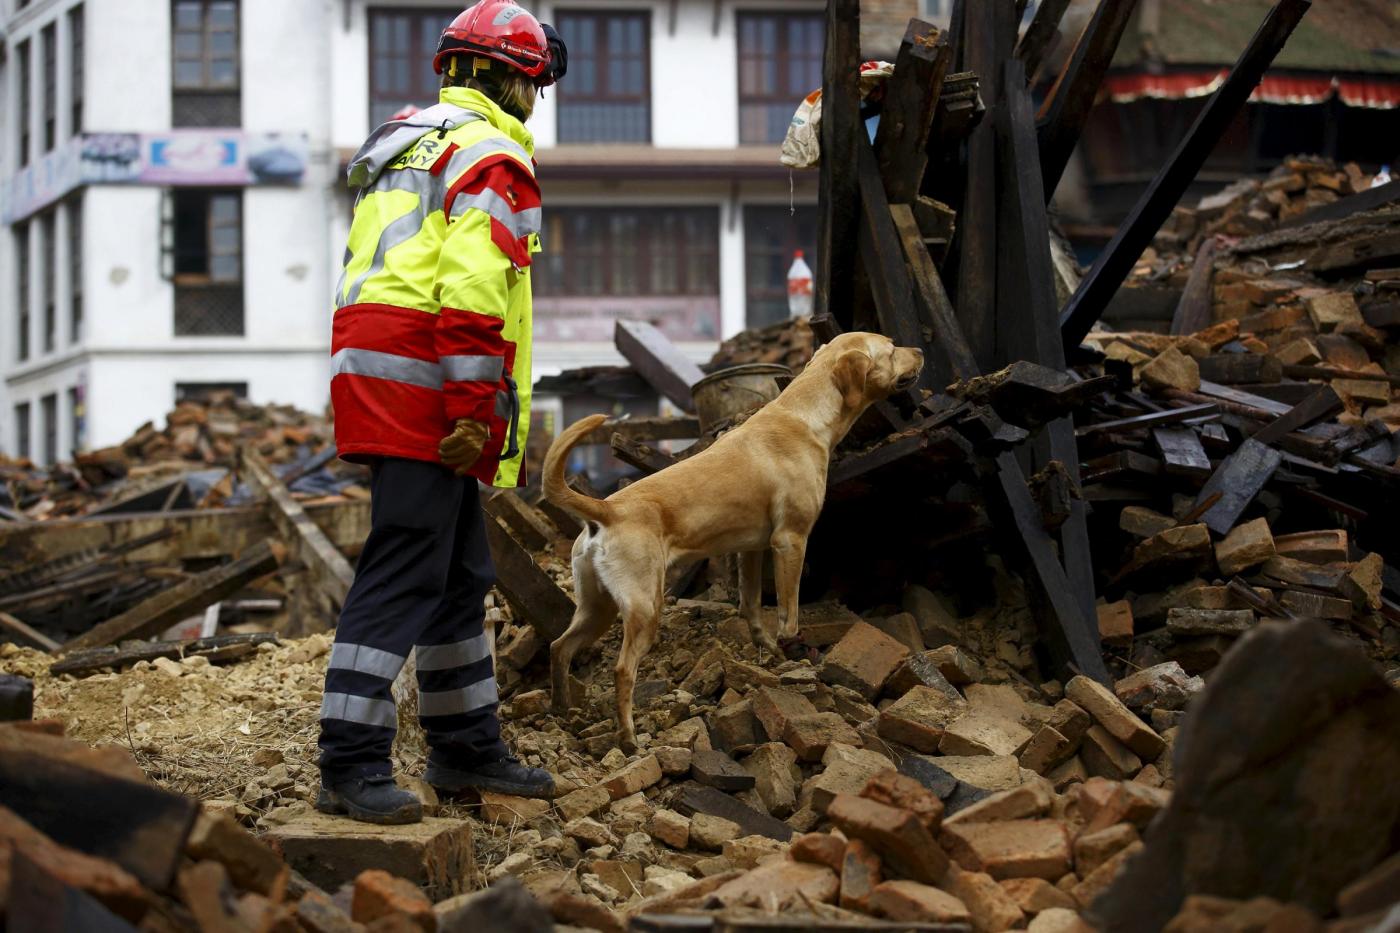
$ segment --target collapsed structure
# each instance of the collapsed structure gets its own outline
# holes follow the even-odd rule
[[[761,655],[734,611],[732,572],[723,563],[675,568],[659,647],[644,659],[636,691],[639,753],[617,750],[611,691],[617,631],[581,660],[564,717],[549,712],[545,648],[572,616],[567,550],[578,523],[528,491],[499,493],[486,504],[500,583],[496,656],[508,738],[526,761],[558,775],[557,800],[426,801],[434,816],[419,827],[372,830],[312,813],[316,703],[329,639],[320,633],[344,592],[368,511],[354,473],[322,472],[333,455],[320,428],[295,421],[230,431],[219,411],[177,413],[165,435],[142,431],[132,450],[172,448],[237,471],[216,494],[147,490],[135,515],[108,506],[75,518],[71,489],[114,456],[97,457],[51,487],[13,485],[1,534],[0,621],[12,639],[46,651],[0,646],[7,716],[63,718],[72,744],[47,734],[62,724],[0,729],[0,807],[11,916],[37,889],[150,928],[405,929],[800,930],[1369,929],[1395,912],[1400,791],[1394,785],[1400,646],[1395,510],[1400,240],[1396,183],[1375,187],[1359,171],[1304,158],[1185,209],[1178,195],[1308,4],[1282,0],[1098,262],[1083,278],[1052,250],[1047,205],[1133,4],[1103,0],[1036,120],[1026,83],[1065,4],[1045,2],[1017,44],[1011,4],[961,4],[948,34],[913,21],[885,94],[873,145],[858,125],[856,3],[833,0],[828,10],[817,316],[728,341],[715,362],[803,365],[815,343],[845,329],[877,330],[926,353],[918,388],[871,410],[830,463],[827,507],[809,545],[801,633],[811,653],[788,659]],[[643,473],[694,455],[745,413],[643,420],[607,424],[591,439]],[[687,411],[702,373],[644,324],[627,323],[617,336],[637,375]],[[213,605],[237,604],[255,580],[286,617],[217,616],[197,640],[145,641]],[[411,690],[401,695],[398,770],[412,774],[424,756]]]

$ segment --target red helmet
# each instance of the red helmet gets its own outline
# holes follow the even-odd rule
[[[436,73],[441,75],[445,58],[456,52],[488,57],[506,64],[537,80],[549,69],[552,57],[545,31],[534,16],[511,0],[480,0],[476,4],[459,14],[443,32],[433,64]]]

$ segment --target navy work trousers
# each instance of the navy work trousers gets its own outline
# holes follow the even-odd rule
[[[321,713],[320,760],[323,781],[391,773],[390,755],[398,721],[390,686],[413,649],[419,689],[419,716],[430,745],[464,764],[491,762],[507,754],[500,737],[497,687],[484,626],[484,599],[495,580],[476,479],[458,477],[439,464],[403,459],[383,459],[372,466],[370,531],[340,617],[328,668]]]

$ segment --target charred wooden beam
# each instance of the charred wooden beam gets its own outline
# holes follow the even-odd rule
[[[657,416],[632,418],[610,419],[586,435],[578,442],[582,445],[605,445],[610,443],[614,434],[641,441],[697,439],[702,435],[698,419],[690,416],[678,417]]]
[[[1210,475],[1212,464],[1196,432],[1188,427],[1162,427],[1154,429],[1152,433],[1154,441],[1161,454],[1165,471],[1170,474],[1203,479]]]
[[[691,387],[704,376],[703,371],[653,325],[647,322],[618,320],[615,326],[614,342],[619,351],[653,388],[684,410],[693,411]]]
[[[0,611],[0,629],[13,639],[16,639],[22,643],[29,643],[43,650],[51,652],[58,650],[61,646],[58,642],[7,612]]]
[[[1101,0],[1093,16],[1085,27],[1063,69],[1045,98],[1038,116],[1040,160],[1046,201],[1053,196],[1094,105],[1100,88],[1136,4],[1136,0]]]
[[[1197,498],[1198,504],[1214,493],[1220,493],[1220,499],[1201,515],[1201,520],[1215,533],[1223,535],[1230,531],[1243,513],[1281,464],[1282,454],[1254,439],[1247,439],[1238,450],[1224,461],[1209,478]]]
[[[1170,333],[1177,336],[1193,334],[1209,326],[1213,302],[1212,289],[1214,260],[1218,243],[1213,235],[1203,240],[1194,258],[1192,268],[1172,318]]]
[[[919,345],[925,350],[925,364],[934,385],[946,385],[951,381],[971,378],[977,373],[977,362],[963,337],[956,314],[927,248],[917,236],[919,229],[913,212],[908,205],[895,204],[890,207],[893,222],[914,287],[914,298],[921,328]]]
[[[1311,0],[1281,0],[1271,10],[1221,86],[1212,95],[1181,143],[1167,160],[1065,306],[1060,317],[1062,337],[1066,348],[1077,347],[1102,313],[1177,202],[1308,9]]]
[[[523,545],[531,550],[542,550],[550,546],[559,535],[536,509],[524,502],[515,491],[507,489],[494,493],[484,500],[483,507],[487,513],[503,522]]]
[[[1345,218],[1361,212],[1369,211],[1400,200],[1400,181],[1391,181],[1389,183],[1350,195],[1328,204],[1320,206],[1282,222],[1278,225],[1278,229],[1283,229]]]
[[[199,574],[155,595],[122,614],[98,625],[61,646],[61,653],[66,654],[79,649],[95,648],[117,643],[124,640],[148,638],[157,635],[178,622],[235,593],[250,583],[275,571],[283,559],[284,549],[264,539],[235,561]]]
[[[1034,78],[1058,31],[1059,24],[1071,0],[1043,0],[1037,9],[1030,24],[1018,43],[1015,52],[1022,63],[1027,77]]]
[[[926,149],[930,130],[950,56],[950,45],[935,25],[913,18],[908,25],[896,58],[894,74],[886,83],[880,120],[874,144],[879,170],[888,200],[892,203],[912,203],[918,197],[928,157]]]
[[[1076,430],[1076,436],[1083,437],[1112,432],[1151,428],[1191,421],[1209,420],[1219,417],[1219,406],[1213,403],[1200,404],[1107,421],[1081,427]]]
[[[677,463],[676,458],[649,445],[640,443],[615,434],[611,444],[613,455],[624,462],[647,474],[655,473]]]
[[[259,644],[268,643],[276,644],[278,639],[275,633],[264,632],[207,637],[203,638],[141,643],[125,648],[109,647],[71,652],[50,666],[50,674],[56,676],[66,674],[80,675],[108,668],[118,668],[141,661],[152,661],[158,658],[209,657],[212,662],[232,660],[242,655],[229,649],[244,648],[251,654]]]
[[[849,327],[854,309],[854,290],[851,272],[856,266],[856,233],[860,209],[856,165],[856,143],[863,130],[859,115],[858,69],[861,61],[859,45],[860,19],[860,0],[827,0],[822,92],[823,115],[820,132],[821,151],[818,216],[818,260],[814,275],[814,317],[831,316],[844,327]]]
[[[573,601],[536,562],[529,552],[516,541],[493,516],[484,516],[487,539],[497,577],[497,586],[514,608],[519,619],[535,628],[549,642],[559,637],[569,625],[575,608]]]

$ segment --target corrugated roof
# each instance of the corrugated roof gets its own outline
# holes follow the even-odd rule
[[[1141,0],[1134,19],[1122,41],[1114,61],[1115,68],[1126,68],[1149,63],[1177,66],[1233,64],[1273,5],[1265,0]],[[1338,73],[1400,74],[1400,3],[1395,0],[1316,0],[1274,63],[1273,68]]]

